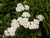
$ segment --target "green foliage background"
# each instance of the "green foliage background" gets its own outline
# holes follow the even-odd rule
[[[23,4],[24,6],[26,4],[30,6],[30,10],[27,11],[31,14],[31,18],[30,16],[29,21],[32,21],[36,16],[36,15],[40,14],[44,15],[45,19],[42,23],[41,21],[39,27],[40,25],[40,28],[36,30],[37,29],[32,30],[26,29],[25,28],[21,26],[17,29],[16,34],[15,36],[11,37],[12,36],[6,37],[5,35],[5,38],[42,38],[47,37],[45,38],[49,37],[50,33],[49,30],[50,32],[50,27],[47,26],[47,21],[49,21],[50,23],[50,0],[4,0],[0,0],[0,4],[3,4],[1,5],[0,6],[0,35],[3,35],[4,34],[4,30],[8,28],[9,27],[11,27],[11,20],[15,18],[16,19],[21,16],[21,14],[24,12],[19,13],[15,11],[17,10],[15,10],[17,6],[17,2],[18,4],[19,2]],[[26,3],[24,3],[24,1],[28,2]],[[26,10],[25,9],[25,11],[26,11]]]

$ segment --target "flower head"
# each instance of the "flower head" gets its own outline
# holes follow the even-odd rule
[[[30,7],[27,5],[25,5],[25,10],[29,10]]]
[[[38,21],[43,21],[43,19],[45,19],[43,15],[37,15],[36,18],[40,20]]]
[[[22,3],[18,3],[17,6],[18,8],[18,6],[22,6]]]
[[[23,12],[22,17],[30,17],[31,15],[27,12]]]
[[[40,21],[38,19],[34,19],[34,23],[39,24]]]
[[[7,30],[5,30],[4,33],[6,36],[9,36],[9,34]]]
[[[24,6],[20,3],[18,5],[17,3],[16,11],[19,12],[23,11],[24,10]]]
[[[30,22],[29,29],[38,29],[39,27],[39,25],[34,22]]]

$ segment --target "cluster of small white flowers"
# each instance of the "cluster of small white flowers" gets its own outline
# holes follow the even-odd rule
[[[17,19],[20,24],[21,25],[26,28],[33,29],[38,29],[39,27],[39,22],[41,22],[37,19],[35,19],[31,22],[28,21],[30,20],[26,17],[30,16],[28,17],[32,16],[27,12],[24,12],[22,15],[22,17],[20,17]],[[27,15],[27,13],[28,13],[28,14]],[[22,18],[23,17],[25,18]]]
[[[20,24],[21,25],[25,27],[26,28],[28,28],[28,25],[26,25],[28,22],[28,18],[25,18],[19,17],[18,20]]]
[[[7,36],[14,36],[17,28],[20,26],[18,25],[21,25],[26,28],[33,29],[38,29],[39,27],[39,22],[42,21],[43,21],[44,17],[43,15],[37,15],[36,18],[38,19],[34,19],[34,20],[30,22],[28,18],[31,16],[28,12],[23,12],[22,17],[20,17],[16,20],[17,19],[12,20],[11,27],[4,31],[4,34]],[[27,5],[26,4],[24,9],[24,6],[20,3],[18,3],[17,6],[16,11],[19,12],[25,10],[23,9],[28,10],[29,10],[30,7]]]
[[[24,6],[20,3],[18,3],[16,9],[17,12],[20,12],[25,10],[29,10],[30,7],[27,5]]]
[[[18,5],[17,3],[16,11],[19,12],[23,11],[24,10],[24,6],[20,3]]]
[[[36,18],[40,20],[38,21],[43,21],[43,19],[45,19],[43,15],[39,14],[41,15],[37,15]]]
[[[18,25],[21,25],[26,28],[33,29],[38,29],[39,27],[39,22],[42,21],[43,21],[44,17],[43,15],[39,15],[35,17],[39,19],[34,19],[33,21],[29,22],[29,19],[27,17],[28,17],[26,13],[26,17],[24,17],[25,18],[20,17],[16,20],[17,19],[12,20],[11,27],[4,31],[5,35],[8,36],[14,36],[17,28],[20,26]],[[24,14],[25,14],[25,13],[24,12]]]
[[[40,21],[36,19],[33,20],[35,21],[30,22],[29,29],[38,29],[39,27],[39,23]]]
[[[13,21],[12,19],[11,27],[4,31],[4,34],[7,36],[14,36],[17,28],[19,27],[19,24],[15,18]]]
[[[31,15],[27,12],[23,12],[22,17],[30,17]]]
[[[39,27],[39,23],[41,20],[42,22],[44,18],[45,19],[43,15],[37,15],[36,18],[38,18],[33,20],[35,21],[31,22],[31,25],[29,25],[29,29],[38,29]],[[38,20],[37,21],[37,19],[38,19]]]
[[[28,14],[25,14],[25,12],[22,14],[22,17],[19,18],[19,22],[22,26],[24,26],[25,28],[29,28],[29,29],[38,29],[39,28],[39,23],[40,21],[43,21],[44,17],[43,15],[38,15],[35,17],[39,19],[35,19],[33,21],[29,22],[27,17],[29,16],[30,17],[30,14],[29,13]],[[24,17],[23,19],[22,17]],[[29,15],[27,16],[27,15]],[[27,13],[27,12],[26,13]],[[39,18],[38,18],[39,17]]]
[[[25,10],[29,10],[30,7],[27,5],[25,5]]]

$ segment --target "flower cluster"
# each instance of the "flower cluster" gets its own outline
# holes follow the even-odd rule
[[[39,23],[41,19],[43,21],[44,18],[43,15],[40,15],[41,16],[41,18],[38,18],[39,17],[39,15],[35,17],[38,18],[38,19],[34,19],[33,21],[29,22],[29,19],[27,17],[29,17],[30,14],[29,13],[28,14],[26,14],[26,17],[24,16],[24,18],[23,17],[19,17],[17,20],[16,19],[12,20],[11,27],[4,31],[4,32],[6,36],[14,36],[15,35],[16,30],[19,27],[19,25],[22,25],[23,27],[25,27],[25,28],[29,28],[29,29],[38,29],[39,28]],[[24,12],[25,15],[25,12]],[[29,15],[27,16],[27,15]],[[23,14],[22,14],[23,15]],[[38,20],[39,19],[39,20]]]
[[[29,29],[38,29],[39,27],[39,23],[40,21],[36,19],[34,19],[34,20],[30,22]]]
[[[17,12],[20,12],[25,10],[29,10],[30,7],[27,5],[24,6],[20,3],[18,3],[16,9]]]
[[[40,20],[38,21],[43,21],[43,19],[45,19],[43,15],[39,14],[41,15],[37,15],[36,18]]]
[[[39,27],[39,23],[41,20],[42,22],[44,18],[43,14],[42,16],[41,14],[36,16],[37,19],[32,19],[34,20],[30,22],[29,19],[29,18],[31,15],[27,12],[23,12],[22,17],[18,17],[17,21],[16,19],[12,20],[11,27],[4,31],[5,35],[8,36],[14,36],[17,28],[19,28],[20,24],[21,25],[25,28],[34,29],[38,29]],[[19,12],[25,10],[23,9],[28,10],[29,10],[30,7],[27,5],[26,4],[24,9],[24,6],[20,3],[18,4],[17,5],[16,11]]]
[[[12,19],[11,27],[4,31],[5,35],[8,36],[14,36],[17,28],[19,27],[19,24],[15,18],[13,21]]]
[[[27,12],[23,12],[22,17],[30,17],[31,15]]]

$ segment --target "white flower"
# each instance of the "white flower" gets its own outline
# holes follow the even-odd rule
[[[25,5],[25,10],[29,10],[30,7],[27,5]]]
[[[15,32],[17,28],[13,27],[11,27],[11,31]],[[12,31],[12,29],[13,29],[13,30]]]
[[[24,10],[24,6],[18,6],[20,7],[23,12]]]
[[[16,9],[17,12],[20,12],[25,10],[29,10],[30,7],[27,5],[24,6],[20,3],[18,3]]]
[[[24,6],[22,5],[23,6],[16,7],[16,11],[19,12],[23,11],[24,10]]]
[[[19,2],[17,5],[18,8],[18,6],[22,6],[21,2],[20,4]]]
[[[19,24],[22,25],[23,25],[23,19],[24,18],[20,17],[18,19]]]
[[[40,21],[36,19],[34,19],[34,22],[37,24],[39,24]]]
[[[7,37],[8,33],[9,35],[10,36],[14,36],[17,28],[13,27],[8,28],[5,32],[7,33],[5,33]]]
[[[22,26],[26,28],[29,28],[30,23],[28,22],[25,23],[24,22]]]
[[[25,18],[19,17],[18,20],[20,24],[21,25],[26,24],[24,23],[28,22],[28,18]]]
[[[31,15],[27,12],[23,12],[22,17],[30,17]]]
[[[14,36],[16,31],[16,30],[19,26],[18,20],[14,19],[13,18],[11,25],[11,27],[4,31],[4,34],[7,36]]]
[[[9,36],[9,34],[7,30],[5,30],[4,33],[6,36]]]
[[[18,20],[14,19],[13,21],[12,19],[11,27],[15,27],[18,28],[19,26]]]
[[[22,11],[18,6],[16,9],[17,12],[21,12]]]
[[[45,19],[43,15],[37,15],[36,18],[40,20],[38,21],[43,21],[43,19]]]
[[[5,35],[8,36],[14,36],[17,28],[20,26],[18,25],[20,24],[16,23],[17,22],[13,20],[12,24],[11,22],[11,27],[4,31]],[[15,22],[15,23],[14,24],[14,22]]]
[[[11,31],[9,32],[10,36],[14,36],[16,31],[16,28],[15,27],[11,27]]]
[[[18,20],[20,24],[21,25],[26,28],[28,28],[29,25],[28,18],[25,18],[19,17]]]
[[[13,26],[19,27],[19,23],[17,22],[15,23],[11,23],[11,27],[15,27]]]
[[[23,20],[22,18],[23,22],[28,22],[28,18],[23,18]]]
[[[11,27],[11,32],[15,32],[16,30],[16,28],[15,27]]]
[[[14,36],[15,34],[15,32],[10,31],[10,36]]]
[[[12,27],[8,28],[8,29],[4,31],[4,34],[7,36],[14,36],[15,34],[16,28]]]
[[[38,29],[39,27],[39,25],[35,24],[31,25],[29,25],[29,29]]]
[[[28,22],[28,18],[23,18],[21,23],[23,27],[24,26],[26,28],[28,28],[29,23]]]
[[[35,22],[30,22],[29,29],[38,29],[39,27],[39,25],[34,23]]]

